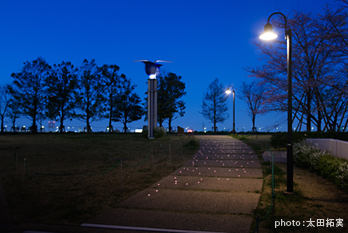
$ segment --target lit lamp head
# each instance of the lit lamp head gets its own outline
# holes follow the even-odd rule
[[[155,78],[159,75],[160,71],[160,66],[162,66],[162,65],[150,62],[144,62],[145,64],[145,69],[146,73],[149,77],[151,79],[157,79]]]
[[[231,95],[231,90],[229,88],[224,92],[229,95],[230,93]]]
[[[262,40],[272,40],[276,38],[277,38],[277,33],[276,35],[273,31],[273,26],[268,22],[264,27],[264,33],[258,37]]]
[[[148,75],[150,79],[156,79],[157,75],[158,77],[160,73],[160,66],[162,66],[163,65],[156,63],[159,62],[168,62],[170,61],[159,60],[155,60],[157,61],[153,62],[146,60],[135,60],[135,62],[140,61],[144,63],[145,63],[145,71],[147,75]]]

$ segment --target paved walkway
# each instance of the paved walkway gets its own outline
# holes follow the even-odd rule
[[[228,136],[196,136],[200,141],[200,150],[182,167],[170,175],[119,204],[116,209],[112,209],[91,220],[88,224],[95,224],[150,228],[219,232],[249,232],[253,216],[253,210],[257,207],[263,182],[261,166],[257,156],[245,143]]]

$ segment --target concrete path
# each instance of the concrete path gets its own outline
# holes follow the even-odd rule
[[[261,166],[257,156],[245,143],[228,136],[196,136],[200,142],[200,150],[183,166],[169,176],[163,179],[119,204],[116,209],[112,209],[91,220],[88,224],[100,224],[105,225],[134,227],[138,229],[156,228],[182,230],[181,232],[194,231],[227,232],[249,232],[253,216],[253,210],[257,207],[263,182]]]

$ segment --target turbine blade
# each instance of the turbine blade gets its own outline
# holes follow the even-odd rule
[[[154,63],[160,62],[164,62],[171,63],[172,61],[158,60],[157,59]]]
[[[150,62],[153,63],[151,61],[147,60],[134,60],[134,62]]]

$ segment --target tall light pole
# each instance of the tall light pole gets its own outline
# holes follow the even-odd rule
[[[268,21],[264,28],[264,32],[259,38],[263,40],[272,40],[278,37],[273,31],[273,26],[269,23],[270,19],[273,15],[278,14],[283,16],[285,20],[285,37],[287,41],[287,66],[288,100],[288,114],[287,118],[288,124],[288,133],[287,156],[287,193],[293,193],[293,158],[292,135],[292,33],[291,29],[287,27],[287,19],[285,15],[280,12],[275,12],[269,16]]]
[[[156,77],[160,74],[160,68],[161,64],[158,64],[158,62],[169,62],[167,61],[161,60],[157,60],[153,62],[146,60],[135,60],[135,62],[138,61],[145,63],[145,71],[148,76],[149,76],[148,83],[148,138],[150,139],[154,139],[154,129],[157,125],[157,81]]]
[[[232,133],[236,133],[235,128],[235,90],[233,90],[233,127]],[[231,92],[230,87],[233,89],[233,87],[234,86],[229,86],[225,92],[225,93],[229,95],[230,93],[231,95]]]

